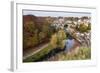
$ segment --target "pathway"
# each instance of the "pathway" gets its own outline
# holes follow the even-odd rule
[[[48,43],[44,44],[43,44],[35,48],[33,48],[29,50],[24,52],[23,59],[23,60],[35,54],[43,49],[48,46]]]

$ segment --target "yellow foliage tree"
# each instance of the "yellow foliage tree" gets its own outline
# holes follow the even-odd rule
[[[50,42],[51,46],[54,48],[58,47],[57,46],[57,34],[53,34],[55,35],[52,35]]]
[[[64,31],[65,30],[59,30],[58,32],[53,35],[52,36],[50,42],[50,43],[53,48],[57,48],[57,47],[62,49],[63,47],[64,49],[65,42],[64,44],[64,39],[66,39],[66,35]]]
[[[64,44],[64,39],[66,39],[66,35],[64,31],[65,30],[59,30],[57,34],[57,40],[58,38],[57,43],[58,47],[62,49],[63,47],[64,49],[65,42]]]

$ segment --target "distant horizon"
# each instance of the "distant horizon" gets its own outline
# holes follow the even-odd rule
[[[74,12],[60,11],[47,11],[33,10],[23,10],[23,15],[32,15],[44,17],[50,17],[48,16],[53,17],[85,17],[83,16],[91,17],[91,13],[81,12]]]

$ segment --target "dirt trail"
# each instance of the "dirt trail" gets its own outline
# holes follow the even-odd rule
[[[35,48],[33,48],[27,51],[24,51],[23,59],[29,58],[28,57],[33,55],[40,51],[49,45],[48,44],[48,43],[44,44],[43,44]]]

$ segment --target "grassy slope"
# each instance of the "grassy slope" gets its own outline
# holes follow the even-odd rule
[[[91,49],[89,48],[80,48],[78,52],[75,54],[66,54],[60,53],[58,59],[59,60],[82,60],[91,59]]]
[[[22,61],[25,62],[32,62],[39,59],[46,54],[48,54],[52,49],[52,48],[49,44],[48,46],[44,48],[44,49],[33,55],[29,57]]]

